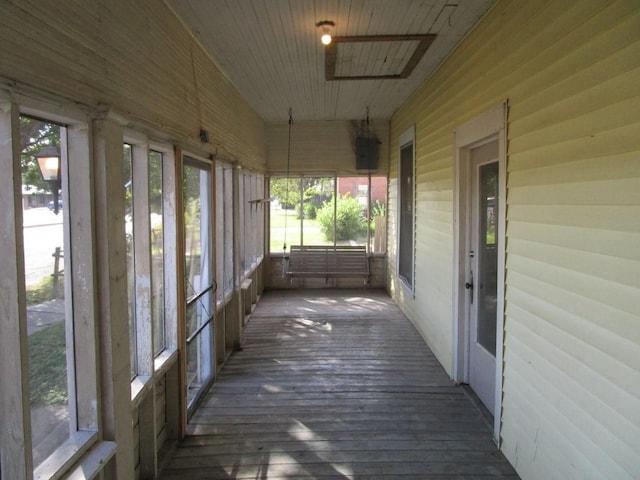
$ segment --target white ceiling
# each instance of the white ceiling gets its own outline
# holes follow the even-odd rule
[[[494,0],[166,0],[184,22],[245,99],[267,123],[287,120],[291,109],[295,120],[365,119],[368,107],[371,118],[387,119],[437,67],[494,2]],[[323,19],[335,22],[334,37],[386,35],[433,34],[438,35],[407,79],[325,80],[325,48],[320,42],[320,30],[314,25]],[[371,43],[337,43],[336,76],[350,71],[367,74],[399,72],[414,50],[417,42],[375,42]]]

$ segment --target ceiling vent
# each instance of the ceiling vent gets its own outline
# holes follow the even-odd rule
[[[411,74],[435,38],[435,34],[424,34],[422,35],[386,35],[333,37],[331,43],[325,47],[325,74],[326,80],[369,80],[392,79],[405,79]]]

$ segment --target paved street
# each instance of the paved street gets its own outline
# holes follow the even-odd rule
[[[23,233],[25,249],[25,279],[27,287],[36,285],[53,273],[54,269],[54,259],[52,255],[57,247],[63,248],[63,232],[62,213],[55,215],[47,207],[26,209],[23,211],[24,225]],[[45,302],[41,304],[27,307],[28,330],[29,335],[38,330],[60,321],[64,321],[64,300],[57,299]],[[59,267],[61,271],[65,266],[61,258]]]
[[[55,299],[37,305],[27,306],[27,326],[28,335],[30,335],[34,332],[56,323],[64,320],[64,300],[60,299]]]
[[[24,223],[25,281],[27,286],[38,284],[43,279],[54,272],[54,254],[56,247],[63,248],[63,240],[62,213],[56,215],[47,208],[40,208],[24,209]],[[63,268],[62,260],[59,267]]]

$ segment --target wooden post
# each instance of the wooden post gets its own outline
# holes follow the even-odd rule
[[[52,297],[57,299],[59,296],[59,292],[58,277],[62,275],[59,268],[59,262],[62,255],[60,247],[56,247],[55,251],[52,255],[54,258],[54,270],[52,275],[53,279],[52,286]]]
[[[123,127],[111,119],[95,120],[93,127],[94,137],[96,241],[99,300],[100,355],[101,401],[102,408],[100,413],[104,439],[114,441],[117,445],[115,464],[107,470],[106,478],[131,478],[135,470],[132,420],[129,349],[129,331],[127,307],[125,221],[125,203],[123,156]]]
[[[0,235],[3,240],[3,253],[0,258],[0,406],[0,477],[15,480],[31,480],[33,468],[32,459],[30,413],[28,387],[29,381],[27,363],[27,327],[25,294],[23,227],[21,193],[21,181],[19,123],[19,112],[16,105],[0,98],[0,171],[0,203],[3,207]]]
[[[177,346],[179,354],[178,359],[178,371],[176,376],[170,379],[173,386],[177,383],[179,390],[178,400],[179,430],[179,439],[183,439],[186,435],[187,414],[186,383],[187,357],[186,340],[186,292],[184,278],[185,273],[184,256],[185,252],[184,233],[184,207],[181,188],[176,195],[175,211],[176,215],[176,230],[175,245],[176,265],[177,299],[176,303],[177,313]],[[175,185],[183,185],[183,168],[182,149],[175,147],[175,165],[174,169]]]

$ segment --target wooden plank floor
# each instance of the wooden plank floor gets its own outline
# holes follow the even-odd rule
[[[190,436],[179,446],[163,473],[162,479],[231,479],[326,478],[349,479],[410,478],[420,479],[451,478],[476,479],[517,478],[514,471],[493,443],[487,423],[460,387],[453,386],[446,374],[417,332],[385,292],[374,290],[295,290],[267,292],[263,295],[246,328],[244,348],[232,356],[189,424]]]

